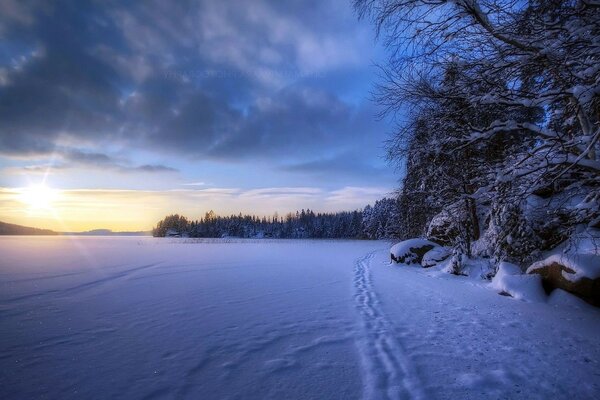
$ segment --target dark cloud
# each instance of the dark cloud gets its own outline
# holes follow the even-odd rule
[[[60,154],[65,164],[115,168],[122,171],[170,172],[175,170],[167,166],[150,164],[135,166],[123,156],[117,158],[104,149],[107,143],[123,147],[162,152],[194,159],[233,160],[258,158],[276,160],[277,165],[291,158],[330,157],[330,148],[358,147],[364,143],[360,137],[373,133],[372,115],[340,98],[329,84],[314,85],[332,71],[360,64],[366,36],[355,26],[354,17],[338,19],[340,13],[352,14],[346,1],[295,2],[186,1],[169,4],[159,1],[128,4],[117,2],[57,1],[45,4],[10,1],[2,2],[0,60],[0,154],[11,156]],[[291,171],[308,170],[320,162],[307,162],[285,167]],[[339,161],[321,162],[321,168],[347,168]]]
[[[308,149],[324,148],[334,145],[344,145],[338,141],[344,137],[345,124],[351,119],[352,108],[329,93],[316,89],[292,87],[284,90],[271,97],[261,99],[249,109],[248,114],[239,130],[220,141],[212,150],[212,155],[224,157],[242,157],[249,154],[262,154],[268,156],[283,152],[287,157],[303,153]]]
[[[135,167],[121,167],[122,170],[126,172],[134,171],[149,172],[177,172],[178,170],[174,168],[162,165],[151,165],[145,164],[147,165],[143,165]]]
[[[167,166],[159,164],[146,164],[137,166],[131,165],[126,159],[112,157],[104,153],[90,152],[86,152],[78,150],[68,150],[61,154],[63,159],[67,161],[61,165],[64,168],[69,167],[82,166],[114,169],[120,172],[148,172],[152,173],[171,172],[177,172],[177,169]]]
[[[244,112],[236,110],[227,104],[206,95],[199,91],[187,97],[181,105],[176,101],[175,106],[162,103],[162,98],[153,93],[143,93],[132,100],[131,108],[136,108],[136,113],[143,116],[142,120],[151,120],[154,128],[148,134],[147,139],[152,145],[194,156],[216,159],[234,159],[258,157],[272,157],[278,154],[289,156],[299,155],[308,149],[325,148],[333,145],[344,146],[338,141],[347,135],[354,110],[348,105],[329,93],[311,88],[293,87],[281,91],[272,96],[260,98]]]
[[[90,54],[89,49],[105,39],[101,29],[94,29],[99,24],[93,21],[73,3],[67,2],[38,12],[30,14],[31,22],[23,25],[9,20],[6,24],[10,30],[3,35],[24,41],[20,46],[12,46],[9,63],[3,67],[6,72],[4,82],[0,87],[0,147],[3,154],[20,153],[51,153],[61,139],[77,138],[87,140],[106,139],[114,134],[122,117],[119,108],[118,76],[112,67],[99,58]]]
[[[78,150],[68,150],[63,156],[68,160],[77,163],[88,164],[92,164],[100,166],[109,165],[114,165],[118,162],[113,158],[105,154],[92,152],[93,153],[85,152]]]

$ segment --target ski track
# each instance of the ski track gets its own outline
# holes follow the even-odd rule
[[[389,321],[381,310],[380,303],[372,283],[370,271],[370,263],[376,252],[372,252],[356,261],[354,270],[355,304],[361,320],[362,334],[358,344],[363,370],[363,399],[426,399],[419,377],[413,367],[413,363],[407,354],[405,348],[394,333],[394,327]]]

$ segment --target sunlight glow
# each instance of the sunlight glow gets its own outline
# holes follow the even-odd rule
[[[20,191],[19,200],[27,205],[32,210],[51,210],[54,202],[56,202],[59,198],[59,191],[48,187],[43,184],[41,185],[32,185]]]

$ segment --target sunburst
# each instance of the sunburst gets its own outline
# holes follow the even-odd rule
[[[59,191],[55,189],[50,188],[44,184],[39,185],[32,185],[26,188],[20,190],[19,200],[28,206],[32,210],[52,210],[54,204],[59,198]]]

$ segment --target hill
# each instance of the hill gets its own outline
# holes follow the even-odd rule
[[[58,235],[59,233],[51,230],[45,229],[41,229],[13,224],[2,222],[0,222],[0,235]]]

